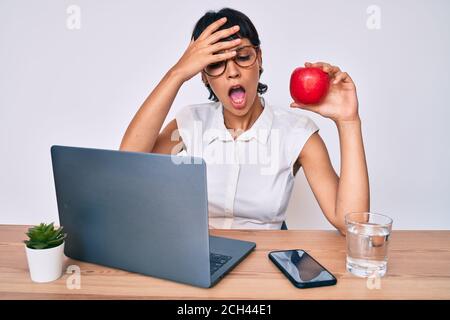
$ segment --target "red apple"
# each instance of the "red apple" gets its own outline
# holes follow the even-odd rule
[[[291,76],[290,83],[290,93],[294,101],[297,103],[305,105],[312,104],[318,104],[327,94],[330,80],[328,74],[321,69],[316,67],[299,67],[294,70]]]

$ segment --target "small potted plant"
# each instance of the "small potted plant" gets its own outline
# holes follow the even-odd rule
[[[63,227],[55,228],[54,223],[48,224],[41,223],[40,225],[29,228],[26,234],[29,239],[23,242],[26,244],[26,252],[31,279],[35,282],[48,282],[53,281],[61,277],[62,273],[64,256],[64,241],[67,235],[63,233]]]

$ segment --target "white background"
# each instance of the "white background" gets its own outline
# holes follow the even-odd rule
[[[38,1],[0,0],[0,224],[34,224],[43,221],[57,221],[57,210],[51,165],[50,146],[54,144],[117,149],[128,124],[140,105],[171,66],[176,63],[188,44],[195,22],[208,10],[228,6],[246,13],[257,27],[262,44],[264,73],[261,80],[269,86],[265,101],[277,106],[288,108],[291,101],[288,89],[290,72],[307,61],[325,61],[339,66],[351,75],[357,86],[371,186],[371,210],[392,216],[396,229],[450,229],[450,192],[449,110],[450,74],[449,69],[450,1],[242,1],[91,1]],[[288,226],[292,229],[332,228],[321,212],[302,172],[300,170],[288,211]],[[208,94],[198,75],[182,86],[168,117],[166,124],[180,108],[188,104],[208,102]],[[302,110],[295,111],[309,115],[321,128],[320,133],[327,145],[335,169],[339,172],[340,158],[337,130],[333,122]],[[81,30],[71,30],[66,27],[68,5],[78,5],[81,10]],[[366,11],[371,4],[381,8],[381,30],[371,30],[366,25],[369,15]]]

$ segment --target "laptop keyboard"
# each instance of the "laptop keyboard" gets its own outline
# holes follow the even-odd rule
[[[231,259],[233,257],[224,255],[214,253],[210,253],[210,265],[211,275],[213,274]]]

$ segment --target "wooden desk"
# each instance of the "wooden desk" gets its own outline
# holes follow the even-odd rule
[[[371,282],[373,290],[368,288],[367,280],[350,275],[345,268],[345,239],[335,231],[276,231],[212,230],[210,234],[257,242],[257,247],[252,253],[213,288],[204,289],[73,260],[67,259],[67,265],[78,265],[81,269],[81,288],[69,290],[65,284],[70,274],[65,274],[57,281],[45,284],[32,283],[29,276],[23,240],[28,226],[0,225],[0,299],[202,299],[450,299],[450,231],[394,231],[391,240],[387,275],[380,280],[381,289],[376,289],[376,282]],[[296,289],[280,272],[266,256],[270,250],[302,248],[306,250],[338,278],[337,286],[307,289]]]

